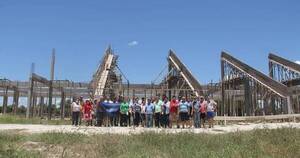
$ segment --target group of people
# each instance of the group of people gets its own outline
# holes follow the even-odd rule
[[[214,126],[214,118],[216,114],[217,104],[213,99],[201,97],[192,99],[188,99],[184,97],[180,97],[178,98],[174,97],[170,99],[165,96],[161,97],[155,97],[150,99],[138,98],[129,99],[125,97],[120,97],[112,101],[104,98],[99,100],[89,100],[83,101],[82,97],[74,101],[71,106],[72,112],[72,124],[76,126],[82,124],[81,120],[83,120],[87,126],[112,127],[112,126],[131,127],[131,126],[138,127],[144,127],[149,128],[153,127],[160,128],[182,128],[205,128],[206,122],[208,122],[209,129]]]

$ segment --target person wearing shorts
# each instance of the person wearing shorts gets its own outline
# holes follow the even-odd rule
[[[215,110],[216,106],[216,102],[214,100],[210,99],[209,99],[207,107],[207,117],[209,125],[209,128],[213,128],[214,124]]]
[[[201,96],[200,99],[200,123],[201,121],[200,129],[202,124],[203,128],[205,128],[205,121],[206,117],[207,103],[204,98],[204,97]]]
[[[183,97],[179,105],[179,114],[182,127],[183,128],[187,127],[188,119],[189,121],[189,116],[188,111],[189,113],[189,106],[187,101],[186,103],[186,99]]]

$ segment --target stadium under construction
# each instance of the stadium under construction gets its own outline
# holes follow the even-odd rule
[[[131,83],[118,65],[118,56],[110,46],[105,50],[104,55],[92,77],[92,81],[88,83],[80,82],[74,82],[70,80],[54,80],[55,50],[52,53],[51,71],[50,80],[35,73],[33,64],[28,81],[14,81],[4,78],[0,78],[0,95],[3,99],[1,114],[11,113],[16,114],[20,113],[20,98],[27,100],[26,111],[26,117],[46,117],[50,119],[54,117],[63,119],[70,116],[70,105],[72,99],[82,96],[85,98],[99,99],[103,97],[112,98],[120,96],[125,96],[130,98],[139,97],[149,98],[155,96],[184,96],[188,98],[193,98],[201,96],[212,97],[218,104],[217,116],[260,116],[290,114],[296,114],[300,113],[300,65],[271,53],[269,56],[269,74],[267,75],[253,68],[232,56],[226,52],[222,52],[220,57],[221,81],[217,83],[200,84],[180,58],[177,56],[173,50],[169,50],[167,58],[167,65],[164,69],[153,82],[146,84],[137,84]],[[12,105],[8,105],[10,101]]]

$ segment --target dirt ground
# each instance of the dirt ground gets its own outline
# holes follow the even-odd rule
[[[80,133],[89,135],[98,134],[122,134],[126,135],[135,134],[140,134],[144,132],[167,133],[174,133],[174,134],[182,132],[200,133],[217,134],[222,134],[240,131],[249,131],[257,129],[262,129],[266,128],[270,129],[283,128],[291,127],[292,128],[300,128],[300,123],[261,123],[257,124],[251,123],[245,124],[239,124],[223,126],[216,126],[211,129],[206,128],[206,129],[200,128],[202,129],[170,129],[144,128],[122,127],[88,127],[84,126],[76,127],[69,125],[34,125],[12,124],[0,124],[0,131],[11,130],[15,130],[21,133],[27,133],[31,134],[40,133],[56,132],[69,133]]]

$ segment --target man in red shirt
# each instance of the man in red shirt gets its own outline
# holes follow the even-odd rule
[[[174,95],[170,103],[170,116],[169,121],[170,119],[169,126],[171,129],[173,126],[173,122],[177,121],[176,122],[177,127],[178,125],[178,101],[177,101],[175,96]]]

